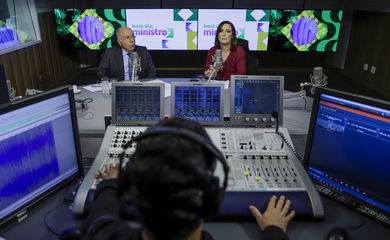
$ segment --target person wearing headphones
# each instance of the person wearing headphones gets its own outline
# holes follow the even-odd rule
[[[136,149],[123,169],[119,169],[118,166],[106,166],[105,170],[98,173],[96,177],[104,179],[97,186],[95,197],[91,210],[81,230],[83,239],[122,239],[145,240],[173,239],[194,240],[206,240],[214,238],[207,232],[202,230],[203,220],[209,218],[218,211],[218,207],[222,202],[227,183],[228,167],[222,154],[217,150],[203,127],[196,122],[175,118],[173,119],[164,119],[138,136]],[[249,210],[255,218],[259,227],[264,233],[264,239],[288,239],[285,233],[288,225],[295,213],[289,210],[291,202],[282,196],[278,198],[274,195],[269,201],[267,209],[262,213],[254,206],[249,206]],[[141,228],[131,227],[127,221],[128,212],[130,208],[135,208]],[[225,179],[221,185],[218,177],[213,175],[218,160],[221,161],[225,174]]]

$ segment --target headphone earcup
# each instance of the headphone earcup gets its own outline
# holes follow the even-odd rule
[[[202,212],[202,216],[207,219],[218,213],[219,207],[221,204],[223,200],[225,188],[220,187],[220,181],[218,177],[214,176],[213,176],[211,181],[210,182],[205,188],[203,193],[204,195],[203,205]]]
[[[127,190],[128,191],[131,187],[131,177],[132,179],[131,172],[131,156],[129,160],[126,164],[125,167],[121,168],[120,169],[118,176],[118,182],[119,196],[123,196]],[[123,162],[124,159],[122,159],[126,156],[121,156],[121,161],[119,162]]]

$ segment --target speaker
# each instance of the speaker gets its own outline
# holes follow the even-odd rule
[[[192,141],[211,153],[215,159],[209,165],[214,167],[205,172],[205,178],[209,178],[210,180],[203,190],[203,203],[201,216],[204,218],[208,218],[217,213],[220,205],[223,201],[224,193],[227,187],[227,178],[229,170],[229,167],[224,156],[214,145],[209,137],[202,136],[192,131],[182,128],[157,126],[159,127],[150,127],[143,133],[135,137],[125,144],[123,148],[123,151],[120,156],[120,169],[118,178],[119,190],[121,195],[131,188],[131,175],[133,164],[132,165],[133,158],[131,157],[124,167],[123,162],[125,158],[126,149],[130,147],[134,143],[146,138],[164,134],[172,134]],[[214,172],[216,164],[216,159],[221,163],[224,173],[224,178],[221,186],[220,181],[218,177],[214,175]]]

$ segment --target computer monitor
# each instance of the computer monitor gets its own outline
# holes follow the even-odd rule
[[[28,208],[38,203],[49,194],[82,175],[81,156],[77,123],[74,105],[73,93],[68,87],[64,87],[5,105],[0,108],[0,204],[0,224],[14,220],[20,221],[28,215]]]
[[[283,100],[284,80],[284,76],[274,76],[252,75],[231,75],[231,86],[230,123],[231,125],[252,126],[257,126],[264,127],[276,125],[277,120],[281,126],[283,122]]]
[[[114,82],[112,85],[112,123],[116,125],[151,125],[156,123],[164,117],[165,106],[164,99],[164,83],[129,82]]]
[[[203,125],[216,125],[223,126],[224,102],[224,83],[207,83],[185,82],[180,83],[174,81],[171,85],[171,110],[172,116],[196,121]]]
[[[317,93],[313,106],[304,160],[309,175],[317,185],[319,191],[328,196],[344,203],[361,212],[370,215],[390,227],[390,151],[390,103],[357,95],[323,88],[316,88]]]
[[[0,105],[2,104],[9,103],[10,101],[8,89],[7,85],[5,72],[4,67],[1,63],[0,65]]]

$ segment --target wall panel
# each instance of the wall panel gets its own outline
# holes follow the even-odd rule
[[[390,13],[355,12],[348,51],[346,67],[342,74],[346,76],[353,81],[363,85],[369,89],[374,91],[381,95],[384,95],[390,98],[390,73],[389,69],[390,63],[390,52],[388,42],[390,35],[389,31],[386,30],[390,21]],[[376,66],[376,70],[374,74],[370,72],[372,66]],[[363,69],[363,64],[368,64],[368,72]]]

